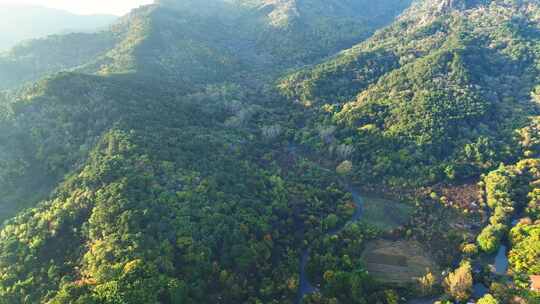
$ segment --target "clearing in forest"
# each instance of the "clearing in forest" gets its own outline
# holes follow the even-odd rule
[[[413,208],[407,204],[379,198],[368,197],[364,197],[362,204],[362,215],[361,222],[374,226],[384,231],[391,230],[403,225],[407,224],[413,211]]]
[[[416,280],[426,274],[428,269],[435,274],[439,273],[439,267],[417,241],[406,241],[402,240],[398,241],[380,240],[375,240],[367,245],[362,257],[370,274],[376,279],[384,283],[390,283],[399,285],[416,282]]]

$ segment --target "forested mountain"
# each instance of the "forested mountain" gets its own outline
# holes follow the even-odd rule
[[[0,8],[0,51],[7,50],[19,43],[26,40],[40,38],[54,34],[64,34],[70,32],[77,32],[94,31],[109,26],[118,17],[110,15],[78,15],[60,10],[28,5],[2,4]]]
[[[295,129],[287,114],[290,110],[271,86],[271,82],[281,69],[301,64],[313,54],[285,60],[290,55],[303,52],[299,41],[296,49],[279,54],[265,45],[259,29],[267,28],[267,35],[280,36],[279,30],[271,28],[258,5],[219,3],[229,9],[207,10],[206,4],[186,1],[191,10],[178,9],[183,0],[149,7],[136,9],[105,32],[52,37],[17,47],[3,58],[1,73],[4,87],[14,87],[50,75],[34,84],[6,93],[2,103],[1,138],[1,211],[4,218],[40,199],[39,206],[25,211],[8,221],[0,234],[0,303],[92,303],[140,303],[293,302],[297,296],[299,257],[304,239],[316,238],[317,232],[327,229],[319,219],[333,213],[338,220],[335,225],[345,222],[351,211],[345,191],[332,174],[308,162],[299,160],[284,167],[286,143]],[[340,31],[326,33],[328,39],[361,41],[380,24],[370,24],[345,39],[339,36]],[[387,8],[396,16],[404,6],[399,0]],[[332,52],[333,44],[313,56],[320,58]],[[390,13],[382,11],[388,23],[393,19]],[[341,31],[347,33],[353,25]]]
[[[322,63],[283,78],[280,86],[285,95],[307,105],[319,119],[306,128],[311,134],[305,141],[318,139],[317,128],[337,128],[342,131],[333,145],[351,144],[358,153],[353,157],[358,163],[358,176],[363,176],[367,182],[383,180],[393,187],[412,185],[420,186],[443,180],[466,179],[516,157],[520,152],[515,141],[515,129],[527,125],[530,115],[538,115],[538,103],[535,97],[538,83],[539,41],[538,28],[536,23],[537,1],[528,1],[420,1],[414,5],[393,25],[379,32],[366,41]]]
[[[385,0],[378,4],[367,1],[354,2],[333,6],[326,2],[280,1],[273,3],[262,1],[241,1],[225,2],[221,0],[186,1],[162,1],[161,5],[146,6],[136,10],[116,23],[110,30],[94,34],[74,34],[66,36],[55,36],[21,45],[0,57],[0,88],[12,88],[26,81],[34,81],[46,75],[68,69],[78,70],[87,73],[130,73],[137,71],[138,76],[159,76],[161,81],[206,83],[210,81],[217,82],[231,75],[243,81],[254,77],[259,78],[263,75],[281,73],[284,69],[316,60],[364,39],[378,28],[391,22],[410,2],[406,0]]]
[[[19,45],[0,59],[0,95],[0,219],[6,220],[0,231],[0,303],[403,303],[405,298],[436,295],[442,300],[468,300],[473,282],[488,285],[491,299],[505,303],[516,298],[536,304],[539,295],[529,291],[528,276],[538,272],[539,160],[538,86],[540,2],[514,0],[471,1],[465,0],[370,1],[336,0],[163,0],[134,10],[103,32],[54,36]],[[509,246],[509,276],[496,276],[483,269],[472,274],[472,268],[498,250],[501,242]],[[393,200],[359,198],[356,187]],[[359,209],[371,217],[357,223]],[[457,268],[444,279],[439,277],[444,269]]]

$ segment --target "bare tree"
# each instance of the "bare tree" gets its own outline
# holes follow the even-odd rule
[[[274,139],[281,135],[282,131],[283,131],[281,126],[279,125],[273,125],[269,126],[263,126],[261,129],[261,131],[263,135],[266,139]]]
[[[335,139],[334,134],[336,130],[336,127],[334,126],[326,126],[322,127],[318,127],[320,128],[318,129],[320,138],[327,144],[331,144]]]
[[[336,147],[336,154],[339,158],[344,159],[350,159],[350,158],[354,152],[355,148],[351,145],[342,144]]]

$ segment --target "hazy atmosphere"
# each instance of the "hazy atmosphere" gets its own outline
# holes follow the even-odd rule
[[[34,5],[65,10],[77,14],[105,14],[122,15],[126,13],[131,9],[145,4],[149,4],[153,2],[152,0],[0,0],[0,6],[5,5]]]

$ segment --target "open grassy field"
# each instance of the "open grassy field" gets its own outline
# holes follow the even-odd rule
[[[417,278],[421,277],[426,274],[428,269],[435,274],[440,273],[437,265],[425,251],[417,241],[398,241],[376,240],[368,244],[362,256],[368,271],[372,275],[378,280],[385,283],[390,283],[399,285],[416,282]]]
[[[362,206],[362,213],[361,222],[371,225],[383,230],[391,230],[407,223],[413,211],[413,208],[407,204],[384,199],[371,197],[363,197]]]

